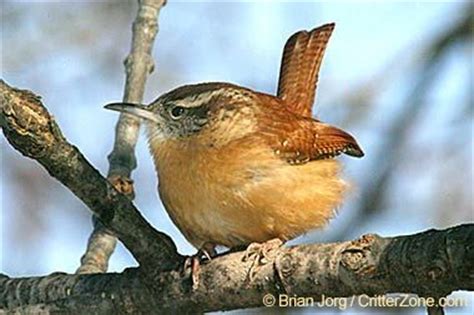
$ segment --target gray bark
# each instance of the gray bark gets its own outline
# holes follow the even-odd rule
[[[58,126],[42,104],[39,97],[28,91],[13,88],[0,80],[0,122],[4,135],[12,146],[26,156],[36,160],[86,204],[106,227],[114,232],[139,262],[140,267],[126,270],[122,273],[71,275],[58,273],[43,277],[20,278],[14,279],[0,274],[0,310],[15,312],[33,312],[87,314],[105,314],[128,313],[139,314],[227,310],[262,306],[262,298],[267,294],[286,294],[318,298],[324,296],[345,297],[360,294],[376,295],[392,292],[411,293],[435,298],[445,296],[456,290],[474,290],[474,224],[467,224],[440,231],[432,230],[413,235],[385,238],[374,235],[366,235],[355,241],[329,244],[302,245],[277,249],[265,264],[261,265],[253,277],[249,277],[252,260],[244,260],[245,252],[225,254],[201,265],[199,286],[193,289],[188,269],[182,269],[184,257],[177,253],[175,245],[168,236],[153,229],[142,217],[129,198],[119,193],[85,158],[79,151],[64,138]]]
[[[426,297],[443,297],[456,290],[474,290],[474,251],[472,246],[465,246],[474,242],[474,224],[459,226],[441,231],[431,230],[419,234],[389,238],[383,238],[376,235],[367,235],[355,241],[329,244],[302,245],[278,250],[270,261],[261,266],[253,279],[249,281],[248,274],[251,262],[243,260],[244,253],[240,252],[224,255],[202,265],[199,287],[193,290],[188,272],[173,270],[156,273],[149,273],[140,268],[130,269],[120,273],[80,275],[55,274],[43,277],[12,279],[5,276],[0,279],[0,308],[11,310],[22,310],[41,307],[46,310],[77,314],[87,314],[96,313],[105,314],[128,313],[133,314],[180,313],[238,309],[263,306],[262,298],[269,293],[278,298],[280,293],[292,296],[313,297],[317,300],[323,295],[333,297],[347,297],[360,294],[377,295],[388,293],[414,293]]]

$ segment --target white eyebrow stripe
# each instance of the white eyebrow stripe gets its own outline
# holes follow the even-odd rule
[[[221,94],[221,90],[217,90],[190,96],[183,99],[178,100],[174,102],[172,102],[178,106],[181,106],[187,108],[193,108],[198,107],[206,103],[207,103],[214,97]]]
[[[217,97],[225,93],[230,94],[235,100],[243,101],[250,100],[251,96],[247,93],[238,89],[231,88],[227,87],[222,88],[198,94],[191,95],[185,98],[173,101],[174,105],[181,106],[187,108],[195,108],[203,105],[210,102],[212,98]]]

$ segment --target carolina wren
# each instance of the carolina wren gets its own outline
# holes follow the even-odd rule
[[[106,108],[135,115],[145,120],[150,150],[154,160],[159,180],[159,195],[169,215],[190,243],[208,253],[213,252],[216,245],[231,247],[246,245],[252,242],[263,242],[276,238],[285,241],[326,224],[341,203],[347,185],[340,177],[340,163],[333,158],[343,153],[362,158],[363,153],[355,139],[346,132],[311,117],[319,69],[328,40],[334,28],[334,24],[326,24],[309,32],[301,31],[290,37],[284,48],[277,97],[228,83],[206,83],[182,86],[163,95],[148,105],[117,103],[107,105]]]

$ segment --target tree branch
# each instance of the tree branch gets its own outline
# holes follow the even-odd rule
[[[7,85],[4,81],[0,80],[0,99],[1,103],[0,122],[3,132],[10,144],[24,155],[36,160],[54,177],[66,186],[89,207],[104,225],[115,233],[142,266],[161,269],[168,269],[178,264],[183,259],[177,253],[175,245],[168,236],[153,229],[134,206],[129,198],[118,192],[85,158],[76,147],[70,144],[63,136],[58,126],[42,104],[39,97],[28,91],[16,89]]]
[[[323,294],[327,297],[347,297],[360,294],[377,295],[388,293],[415,293],[421,296],[435,298],[445,296],[456,290],[474,290],[474,224],[467,224],[440,231],[432,230],[413,235],[385,238],[375,235],[366,235],[355,241],[327,244],[301,245],[277,250],[271,260],[260,268],[252,281],[247,277],[251,262],[243,260],[244,252],[226,254],[202,265],[199,287],[193,291],[189,275],[174,271],[166,271],[152,275],[145,273],[139,268],[129,269],[120,274],[73,275],[57,274],[41,277],[11,279],[5,276],[0,278],[0,308],[14,310],[40,307],[58,311],[77,313],[96,313],[100,310],[100,314],[127,313],[140,314],[226,310],[263,306],[263,297],[271,293],[277,300],[280,294],[303,297],[313,297],[317,301]]]
[[[154,66],[153,59],[151,54],[155,37],[158,31],[158,25],[157,21],[160,10],[165,4],[165,0],[138,0],[139,6],[136,18],[133,24],[131,50],[124,63],[126,72],[126,80],[123,101],[131,103],[142,103],[147,76],[153,71]],[[134,153],[139,133],[140,120],[132,115],[120,114],[115,131],[115,140],[113,149],[109,156],[109,167],[108,178],[115,188],[132,199],[134,198],[133,183],[131,179],[131,171],[136,168],[136,158]],[[81,265],[78,269],[77,273],[107,272],[108,261],[116,246],[116,237],[98,221],[94,219],[94,229],[89,239],[86,252],[81,259]]]
[[[113,231],[138,260],[140,267],[127,270],[119,274],[70,275],[57,273],[48,276],[13,279],[0,274],[0,309],[17,312],[35,312],[39,311],[92,314],[190,312],[224,310],[262,306],[263,296],[270,294],[277,298],[281,294],[319,299],[323,295],[330,297],[344,297],[361,294],[376,295],[394,292],[411,293],[435,298],[445,296],[456,290],[474,290],[474,224],[467,224],[441,231],[431,230],[414,235],[386,238],[375,235],[367,235],[352,242],[306,245],[277,249],[257,271],[253,277],[249,276],[253,261],[244,259],[246,253],[240,252],[223,255],[201,266],[199,286],[193,288],[188,269],[180,269],[183,257],[177,254],[175,246],[169,237],[153,229],[143,218],[127,197],[119,193],[84,157],[77,148],[66,141],[54,120],[43,106],[39,98],[29,91],[15,89],[0,80],[0,125],[9,143],[23,154],[38,161],[56,178],[64,184],[94,212],[105,226]]]

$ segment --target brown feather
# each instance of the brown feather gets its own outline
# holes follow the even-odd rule
[[[348,133],[338,128],[309,117],[302,117],[286,110],[285,106],[281,100],[268,96],[264,103],[268,104],[267,111],[267,115],[261,116],[258,124],[259,131],[266,140],[267,144],[273,149],[276,155],[292,164],[300,164],[315,160],[331,158],[339,155],[343,153],[357,157],[362,157],[364,154],[354,138]]]
[[[302,116],[311,117],[319,71],[327,44],[334,28],[336,24],[332,23],[314,29],[310,32],[302,31],[296,33],[288,39],[283,52],[277,96],[285,101],[288,105],[290,110]]]

